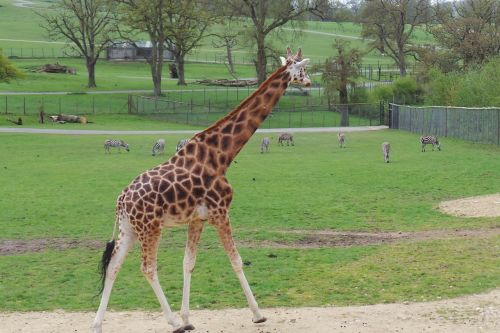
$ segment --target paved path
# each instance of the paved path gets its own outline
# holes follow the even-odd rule
[[[18,133],[41,134],[77,135],[138,135],[161,134],[195,134],[201,130],[165,130],[141,131],[119,130],[77,130],[55,129],[22,128],[17,127],[15,128],[0,128],[0,133]],[[272,133],[291,132],[295,133],[312,132],[340,132],[338,131],[346,132],[367,131],[387,129],[387,126],[361,126],[359,127],[329,127],[307,128],[284,128],[262,129],[257,130],[258,133]]]

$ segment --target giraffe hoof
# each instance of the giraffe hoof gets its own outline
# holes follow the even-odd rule
[[[173,333],[184,333],[185,331],[184,327],[181,327],[173,331]]]
[[[252,320],[254,324],[255,323],[262,323],[267,321],[267,318],[266,317],[262,317],[262,318],[256,320]]]
[[[188,324],[184,326],[183,329],[187,331],[194,330],[195,328],[192,324]]]

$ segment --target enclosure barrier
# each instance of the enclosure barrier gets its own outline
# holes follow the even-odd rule
[[[324,127],[353,126],[376,126],[384,123],[384,103],[366,103],[339,105],[317,104],[290,103],[289,102],[276,105],[271,113],[262,124],[260,128],[277,128]],[[226,115],[234,106],[217,105],[210,100],[203,104],[194,103],[192,99],[188,100],[157,98],[145,96],[129,95],[129,114],[147,115],[170,122],[199,126],[207,126]]]
[[[448,137],[477,142],[500,145],[500,108],[479,108],[447,107],[437,106],[421,107],[409,106],[394,104],[389,104],[389,124],[390,128],[408,130],[412,132],[428,135],[435,135],[441,137]]]

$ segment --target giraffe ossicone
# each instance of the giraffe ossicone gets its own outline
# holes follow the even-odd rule
[[[166,318],[176,333],[194,329],[189,318],[189,300],[191,276],[194,269],[199,239],[206,221],[215,227],[233,268],[239,280],[253,315],[253,322],[258,323],[267,321],[260,311],[243,271],[243,262],[236,248],[232,235],[229,217],[229,210],[233,194],[233,190],[225,176],[226,171],[236,156],[269,114],[288,86],[292,81],[309,87],[311,83],[304,71],[309,59],[302,59],[301,49],[293,56],[289,47],[284,65],[279,68],[250,95],[231,112],[208,128],[194,136],[166,162],[139,175],[122,191],[117,200],[113,238],[107,245],[101,260],[103,284],[101,301],[93,325],[94,333],[102,332],[102,323],[114,281],[127,254],[135,242],[139,241],[141,252],[141,270],[150,284],[156,295]],[[180,312],[182,323],[173,313],[160,285],[157,272],[157,252],[163,228],[182,224],[188,224],[188,234],[183,263],[184,278],[182,303]],[[116,227],[119,232],[116,241],[114,236]]]

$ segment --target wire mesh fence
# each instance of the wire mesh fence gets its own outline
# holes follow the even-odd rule
[[[128,100],[126,94],[104,94],[100,95],[78,94],[74,94],[50,95],[52,94],[34,95],[8,95],[0,96],[0,113],[14,115],[36,115],[42,108],[46,114],[69,114],[80,115],[103,114],[116,114],[128,112]]]
[[[444,137],[451,137],[475,142],[479,142],[500,145],[500,108],[473,108],[451,107],[418,107],[390,104],[389,108],[390,128],[409,130],[416,133],[429,134]]]
[[[284,128],[317,127],[358,126],[373,126],[383,124],[384,105],[380,103],[370,104],[366,103],[342,105],[330,105],[326,104],[308,105],[287,103],[282,105],[278,104],[260,127],[263,128]],[[201,126],[207,126],[225,116],[233,108],[209,102],[205,104],[198,104],[190,100],[184,101],[144,96],[129,95],[129,112],[133,114],[146,115],[170,122]]]

